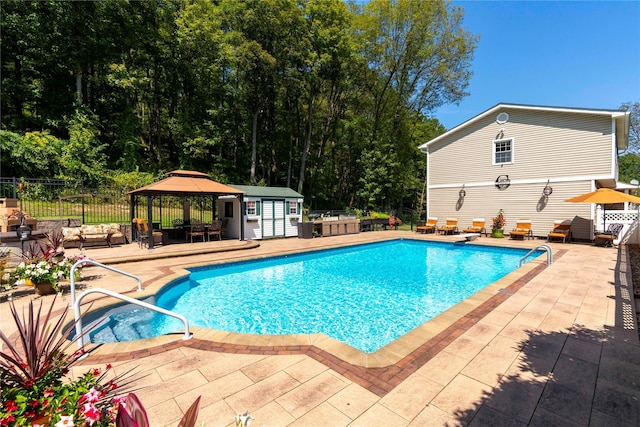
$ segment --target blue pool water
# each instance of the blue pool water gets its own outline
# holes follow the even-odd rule
[[[527,250],[522,249],[489,247],[476,245],[406,240],[386,242],[193,269],[188,278],[174,282],[158,295],[156,305],[185,315],[192,325],[240,333],[265,334],[298,334],[323,333],[365,352],[373,352],[463,300],[517,268]],[[138,307],[131,308],[112,315],[107,323],[91,334],[93,342],[106,342],[145,338],[182,330],[181,322]]]

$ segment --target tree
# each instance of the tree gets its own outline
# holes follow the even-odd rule
[[[628,147],[625,153],[619,157],[618,164],[618,180],[625,182],[629,182],[632,180],[640,180],[640,102],[627,102],[620,105],[620,110],[626,111],[630,111],[630,119],[629,140]]]
[[[625,102],[620,106],[620,110],[627,111],[631,112],[630,113],[629,146],[627,151],[635,153],[640,153],[640,102]]]

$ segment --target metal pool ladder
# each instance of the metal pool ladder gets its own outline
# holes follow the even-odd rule
[[[520,266],[522,266],[526,259],[537,250],[545,250],[547,255],[547,266],[552,265],[553,261],[553,257],[552,248],[547,244],[542,244],[538,245],[532,249],[525,255],[521,258],[520,262]]]
[[[184,331],[183,340],[189,340],[192,336],[189,330],[188,320],[182,315],[156,306],[152,304],[129,297],[116,292],[101,288],[96,288],[85,291],[76,299],[75,296],[75,281],[74,274],[77,267],[83,264],[91,264],[138,280],[138,292],[143,291],[141,279],[133,275],[97,262],[92,260],[80,260],[73,265],[70,272],[71,280],[71,294],[74,313],[76,335],[75,336],[78,341],[78,348],[83,348],[85,339],[82,329],[82,321],[80,309],[80,304],[84,297],[93,293],[99,293],[113,297],[129,303],[143,307],[177,319],[182,321],[184,325]]]

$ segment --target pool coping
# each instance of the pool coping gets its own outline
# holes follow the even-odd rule
[[[193,338],[183,341],[183,333],[170,334],[143,340],[85,346],[92,354],[84,363],[116,362],[141,358],[184,346],[211,351],[242,354],[276,355],[283,354],[305,354],[382,397],[522,287],[547,267],[539,257],[512,272],[373,353],[365,353],[323,334],[267,335],[243,334],[197,327],[191,327]],[[166,275],[148,282],[144,291],[135,293],[136,299],[142,299],[155,295],[163,286],[190,273],[186,269],[227,262],[229,261],[190,264],[184,267],[161,269]],[[93,301],[92,311],[119,304]],[[559,250],[554,255],[554,259],[561,257],[568,250]],[[306,251],[295,250],[290,253],[310,252],[318,249]],[[271,255],[245,258],[260,259]]]

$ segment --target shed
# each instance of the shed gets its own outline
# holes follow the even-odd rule
[[[235,189],[244,193],[244,199],[227,196],[218,197],[218,209],[223,221],[227,222],[226,235],[230,237],[235,237],[243,235],[247,240],[298,236],[298,223],[302,221],[303,196],[290,188],[282,187],[274,187],[235,185],[230,185]]]
[[[176,170],[168,173],[168,177],[161,180],[129,192],[131,196],[130,207],[130,218],[132,221],[136,214],[135,209],[138,197],[146,197],[147,201],[147,220],[150,225],[154,222],[153,215],[154,211],[153,206],[153,201],[155,197],[161,200],[163,195],[170,195],[182,197],[182,198],[195,197],[210,198],[214,200],[211,204],[213,210],[216,206],[215,199],[222,197],[230,197],[236,199],[238,204],[242,202],[243,191],[212,180],[204,173],[196,171],[182,170]],[[149,249],[153,249],[153,236],[151,226],[149,229]],[[184,211],[185,216],[189,215],[190,210],[185,206]],[[241,232],[237,237],[243,241],[243,235]],[[158,214],[162,215],[162,210],[160,209]],[[158,204],[162,207],[162,201]],[[212,215],[215,216],[215,209]]]

